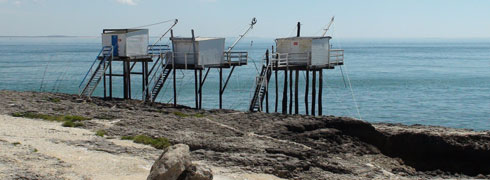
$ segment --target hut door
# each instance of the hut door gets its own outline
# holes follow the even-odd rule
[[[112,35],[112,41],[111,45],[113,46],[113,56],[118,56],[118,49],[119,51],[118,42],[118,36],[116,35]]]

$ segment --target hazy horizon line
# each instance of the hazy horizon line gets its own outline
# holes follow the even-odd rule
[[[340,39],[490,39],[490,37],[335,37],[333,38]],[[101,36],[79,35],[0,35],[0,38],[100,38]],[[283,36],[273,37],[265,37],[253,36],[250,36],[245,38],[260,39],[273,39],[278,38]],[[238,38],[235,36],[229,36],[227,37],[223,37],[226,38]],[[150,36],[150,38],[158,38],[161,36]]]

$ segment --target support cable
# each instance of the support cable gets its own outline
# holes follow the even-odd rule
[[[48,62],[45,67],[45,68],[41,82],[40,88],[39,91],[43,92],[43,87],[46,73],[49,65],[49,60]]]
[[[362,119],[359,108],[357,101],[354,94],[351,82],[349,76],[347,72],[347,67],[346,70],[346,75],[348,82],[350,90],[355,106],[360,120],[362,120]]]
[[[175,19],[169,19],[171,20],[167,20],[155,23],[144,25],[130,28],[127,29],[137,29],[147,27],[153,26],[166,23],[171,22],[177,20]]]
[[[345,73],[349,87],[352,98],[358,115],[360,120],[362,120],[362,117],[360,112],[358,103],[354,93],[350,79],[347,68],[348,67],[344,65],[346,64],[342,65],[345,66]],[[340,43],[338,43],[340,48],[342,47]],[[333,26],[334,30],[335,33],[335,26]],[[341,71],[342,73],[343,76],[343,71]],[[328,30],[327,28],[326,30]]]

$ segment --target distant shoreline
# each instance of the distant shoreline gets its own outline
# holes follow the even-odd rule
[[[399,42],[397,41],[408,42],[448,42],[446,41],[452,42],[456,41],[457,42],[486,42],[490,41],[490,37],[453,37],[449,38],[445,37],[405,37],[401,38],[393,37],[342,37],[338,38],[334,38],[338,41],[346,41],[344,42],[353,41],[362,41],[383,42],[387,41],[389,42],[394,41]],[[0,38],[61,38],[59,39],[66,38],[101,38],[101,36],[82,36],[60,35],[34,36],[25,35],[21,36],[4,36],[0,35]],[[278,36],[276,37],[248,37],[246,38],[258,42],[267,41],[272,41],[277,38],[284,37],[282,36]],[[232,36],[234,37],[224,37],[227,39],[233,39],[238,37]],[[158,38],[161,36],[150,36],[150,38]]]
[[[50,36],[0,36],[0,38],[98,38],[101,36],[73,36],[57,35],[52,35]]]

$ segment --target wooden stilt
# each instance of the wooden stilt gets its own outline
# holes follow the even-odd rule
[[[266,108],[266,113],[269,113],[269,92],[268,94],[269,88],[269,82],[268,82],[270,78],[270,73],[272,72],[266,71],[267,72],[266,77],[266,85],[265,94],[266,106],[265,110]],[[269,62],[269,50],[267,50],[266,53],[266,67],[268,70]]]
[[[196,109],[199,109],[199,102],[198,87],[198,76],[197,69],[194,70],[195,86],[195,99]]]
[[[296,74],[295,79],[296,77],[295,84],[295,114],[298,114],[299,113],[299,109],[298,94],[298,84],[299,74],[299,70],[296,70]],[[297,37],[300,37],[301,33],[301,24],[299,21],[297,24]],[[306,114],[307,112],[309,110],[306,110]],[[306,94],[307,96],[307,93]],[[306,98],[307,100],[307,97]]]
[[[318,101],[318,115],[321,116],[322,116],[322,91],[323,81],[322,83],[323,79],[323,73],[321,68],[319,71],[319,84]]]
[[[306,79],[305,94],[305,114],[308,115],[309,113],[309,108],[308,110],[309,102],[308,104],[309,92],[309,73],[310,75],[309,70],[309,68],[307,68],[306,71]]]
[[[289,79],[289,96],[290,100],[289,105],[289,114],[292,114],[293,106],[292,108],[293,104],[293,70],[290,70]]]
[[[146,86],[147,84],[148,86],[149,77],[149,73],[148,69],[149,71],[148,66],[148,62],[145,62],[145,77],[146,77],[144,82]],[[148,96],[150,91],[149,88],[145,86],[146,92],[145,92]]]
[[[315,106],[316,102],[315,104],[316,96],[316,70],[311,71],[313,72],[312,87],[312,102],[311,111],[311,115],[315,116]]]
[[[299,114],[299,109],[298,94],[298,84],[299,74],[299,70],[296,70],[295,77],[295,96],[294,94],[295,98],[295,114]]]
[[[128,84],[127,75],[128,67],[126,61],[123,61],[123,97],[124,99],[128,99],[128,87],[127,89]]]
[[[172,64],[171,70],[173,71],[173,91],[174,107],[178,106],[177,105],[177,98],[176,81],[176,72],[174,58],[172,53],[171,57],[167,57],[166,61],[167,64],[169,60]],[[171,36],[171,40],[173,39],[174,35],[173,33],[173,29],[170,30]],[[172,40],[172,50],[175,52],[175,47]],[[163,58],[162,59],[163,61]]]
[[[110,73],[109,80],[109,96],[111,100],[113,98],[112,93],[112,58],[110,59],[109,68],[109,75]]]
[[[278,62],[277,61],[273,64],[270,65],[275,66],[276,70],[275,68],[275,105],[274,112],[277,113],[278,111],[278,69],[277,71],[278,66]],[[272,46],[272,54],[274,54],[275,50],[274,51],[274,46]]]
[[[202,69],[199,69],[199,109],[202,109],[202,85],[203,87],[202,81],[203,83]]]
[[[132,99],[131,86],[131,69],[128,69],[128,75],[127,73],[128,79],[128,98],[131,99]],[[130,63],[129,60],[127,62],[129,68]]]
[[[283,93],[282,110],[282,114],[287,114],[287,99],[288,85],[287,87],[288,82],[288,78],[287,73],[288,75],[288,70],[284,70],[284,80],[283,85],[284,83]]]
[[[269,90],[268,91],[269,87],[267,84],[266,88],[265,93],[266,109],[265,107],[266,111],[266,113],[269,113],[269,92],[268,94]]]
[[[277,108],[279,104],[279,84],[278,80],[279,82],[277,75],[278,74],[277,71],[278,71],[277,68],[277,60],[276,63],[276,69],[274,73],[275,73],[274,78],[275,76],[276,84],[276,104],[274,108],[274,112],[278,113],[277,112]]]
[[[263,100],[262,97],[258,99],[259,103],[259,110],[257,111],[262,112],[263,112],[264,108],[263,104]],[[264,70],[264,66],[261,71],[263,71],[260,73],[264,72],[265,68]],[[264,90],[264,94],[265,96],[265,92]],[[262,81],[264,81],[263,79]]]
[[[223,84],[222,77],[223,75],[222,68],[219,68],[219,109],[222,109],[222,82]]]
[[[131,94],[130,89],[130,64],[127,60],[126,62],[126,68],[127,66],[126,74],[127,88],[126,86],[127,92],[127,99],[131,99],[130,94]]]
[[[278,85],[278,61],[276,61],[275,64],[276,67],[275,72],[275,95],[276,93],[275,98],[275,111],[277,114],[278,110],[278,102],[279,98],[278,89],[279,88]]]
[[[145,68],[145,62],[141,62],[142,68],[141,66],[142,78],[142,92],[144,95],[145,89],[145,84],[146,86],[145,81],[145,73],[146,75]],[[142,101],[143,100],[147,97],[142,97]]]
[[[172,58],[172,63],[173,79],[173,89],[174,103],[174,107],[177,107],[177,91],[176,87],[177,89],[176,84],[176,72],[175,65],[173,57]]]
[[[195,85],[195,97],[196,109],[199,109],[199,102],[198,85],[197,69],[194,69]],[[196,68],[198,64],[197,63],[197,51],[195,43],[195,38],[194,31],[193,29],[191,30],[192,36],[192,40],[193,50],[194,54],[193,52],[195,62],[194,67]],[[200,81],[199,84],[200,86]]]
[[[233,73],[236,67],[237,66],[233,65],[229,73],[228,77],[227,77],[225,82],[224,83],[223,87],[221,91],[221,94],[224,94],[224,90],[225,91],[231,77],[231,76]]]
[[[104,71],[103,74],[103,85],[104,95],[104,99],[108,98],[107,97],[106,93],[107,95],[106,80],[106,72]],[[104,70],[105,70],[106,70],[106,65],[104,61],[104,68],[103,66]]]

